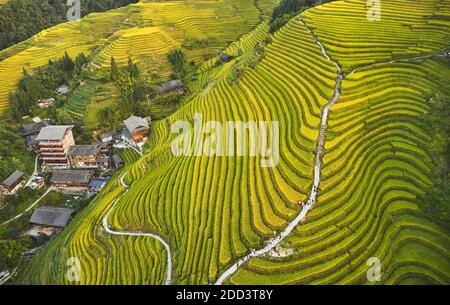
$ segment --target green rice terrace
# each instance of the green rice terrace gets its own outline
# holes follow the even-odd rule
[[[30,73],[67,53],[74,58],[83,51],[90,58],[85,72],[89,77],[71,92],[61,109],[82,122],[88,131],[103,129],[97,114],[105,108],[121,106],[121,92],[112,80],[102,81],[97,76],[109,70],[112,56],[120,68],[132,60],[145,77],[173,78],[174,68],[168,60],[168,53],[178,48],[184,52],[187,90],[179,104],[169,104],[162,99],[150,105],[150,112],[155,116],[142,155],[132,148],[120,151],[126,165],[115,173],[105,188],[55,237],[20,267],[13,283],[24,284],[232,284],[450,284],[450,224],[426,212],[423,206],[430,191],[437,183],[433,146],[428,145],[434,134],[422,120],[433,111],[434,96],[450,96],[450,0],[382,0],[380,21],[369,20],[365,0],[338,0],[296,12],[275,31],[271,25],[271,14],[281,0],[185,0],[181,1],[143,1],[112,11],[90,14],[79,21],[64,23],[48,29],[25,41],[0,51],[0,115],[9,116],[8,93],[16,89],[25,68]],[[274,167],[261,167],[264,156],[173,156],[171,145],[177,135],[171,132],[171,126],[179,121],[194,122],[195,113],[201,113],[204,121],[279,121],[279,162]],[[372,282],[367,278],[368,259],[377,257],[382,263],[381,282]],[[77,257],[81,264],[81,279],[77,282],[68,281],[66,260]],[[221,62],[219,55],[223,52],[231,56],[229,61]]]

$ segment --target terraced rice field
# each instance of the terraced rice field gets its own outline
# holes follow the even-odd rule
[[[427,111],[426,98],[429,93],[448,85],[449,68],[430,60],[418,63],[379,64],[352,74],[343,84],[343,93],[340,103],[336,104],[330,117],[330,126],[324,159],[323,180],[317,205],[310,213],[306,223],[298,226],[296,232],[281,246],[295,250],[295,255],[279,259],[274,258],[254,259],[230,281],[234,283],[277,283],[281,284],[304,283],[366,283],[367,261],[370,257],[378,257],[383,263],[383,283],[400,283],[408,278],[421,279],[429,283],[449,283],[449,273],[450,240],[446,231],[424,218],[419,209],[417,197],[422,194],[430,184],[430,158],[424,148],[429,136],[418,127],[418,116]]]
[[[244,35],[238,40],[229,45],[223,52],[234,57],[239,57],[238,61],[234,61],[229,63],[217,65],[220,60],[218,56],[215,57],[203,63],[199,68],[197,72],[197,81],[189,83],[189,91],[195,94],[206,92],[213,88],[219,80],[225,80],[229,79],[231,70],[236,66],[240,66],[255,56],[255,52],[252,52],[257,45],[262,42],[268,37],[268,21],[263,21],[254,30]]]
[[[273,11],[278,4],[279,4],[280,0],[273,1],[271,0],[257,0],[255,3],[258,8],[261,12],[263,17],[267,17],[271,16]]]
[[[16,86],[22,75],[22,67],[31,72],[34,69],[47,64],[48,60],[60,58],[66,52],[73,58],[80,53],[89,54],[92,50],[101,45],[104,38],[111,30],[111,29],[121,18],[124,19],[126,15],[119,13],[108,13],[106,14],[91,14],[81,22],[72,22],[58,25],[42,32],[22,43],[11,47],[0,52],[0,58],[4,58],[0,63],[0,114],[6,114],[9,108],[8,99],[8,93],[15,90]]]
[[[152,239],[123,237],[118,241],[105,235],[99,223],[116,198],[121,198],[110,214],[109,222],[117,231],[154,232],[163,236],[173,250],[173,284],[205,284],[213,282],[237,259],[262,246],[285,227],[300,211],[297,201],[307,199],[312,183],[313,166],[322,110],[332,97],[338,76],[335,61],[339,62],[346,72],[339,99],[330,112],[318,200],[307,217],[281,245],[286,251],[252,259],[227,281],[233,284],[366,283],[367,259],[376,256],[382,261],[382,283],[404,283],[409,282],[450,283],[450,240],[448,233],[425,217],[418,207],[418,197],[431,183],[431,161],[425,145],[429,136],[418,124],[420,115],[428,111],[426,102],[431,93],[449,88],[450,70],[438,57],[390,62],[394,59],[440,52],[448,41],[450,21],[432,16],[450,14],[450,1],[384,0],[381,22],[375,23],[366,20],[365,0],[336,1],[302,13],[303,22],[296,17],[271,37],[273,42],[265,48],[265,55],[255,68],[247,67],[238,82],[229,82],[226,77],[238,59],[215,69],[209,61],[201,67],[199,80],[191,86],[198,92],[191,101],[170,117],[153,125],[148,152],[141,158],[127,163],[125,182],[131,189],[122,197],[123,190],[113,183],[83,212],[84,222],[80,217],[23,270],[22,281],[37,283],[65,283],[65,258],[79,255],[83,265],[82,284],[115,283],[145,283],[150,274],[156,283],[163,283],[166,253]],[[170,125],[178,120],[193,121],[194,113],[202,112],[204,121],[255,120],[280,121],[280,163],[274,168],[260,168],[261,157],[174,157],[170,151],[171,140]],[[262,24],[229,48],[242,48],[242,58],[249,54],[256,43],[268,35]],[[308,29],[324,44],[332,58],[327,60]],[[379,36],[381,32],[390,29],[396,34]],[[366,51],[364,44],[375,46]]]
[[[104,84],[100,84],[95,87],[95,91],[92,97],[93,98],[86,108],[85,112],[84,120],[86,128],[92,130],[97,130],[100,128],[104,127],[104,124],[98,120],[98,115],[99,111],[103,109],[108,107],[112,107],[120,102],[120,94],[114,84],[115,83],[106,83]]]
[[[86,129],[93,130],[102,127],[100,122],[98,120],[97,114],[101,109],[112,106],[118,103],[120,99],[120,94],[113,83],[102,83],[91,80],[87,80],[78,86],[67,100],[64,105],[63,109],[75,119],[84,121]]]
[[[119,66],[126,66],[129,57],[139,66],[140,70],[149,73],[157,73],[164,77],[168,76],[171,72],[171,68],[167,60],[167,55],[170,51],[179,47],[179,43],[174,40],[169,34],[159,27],[147,27],[143,28],[133,28],[117,32],[115,35],[119,36],[116,40],[103,49],[94,60],[94,63],[105,68],[110,66],[111,57],[114,57]]]
[[[129,57],[135,59],[141,69],[149,74],[153,72],[160,73],[163,77],[170,74],[166,56],[169,51],[184,43],[190,46],[186,51],[188,61],[195,60],[198,64],[215,55],[233,41],[257,25],[262,12],[251,1],[239,0],[224,0],[216,1],[187,0],[183,1],[151,2],[144,1],[127,7],[103,13],[92,13],[80,21],[61,24],[44,31],[24,42],[1,51],[0,52],[0,116],[8,111],[8,93],[14,90],[22,75],[22,66],[29,71],[47,63],[49,59],[60,58],[66,50],[72,58],[82,52],[94,55],[93,66],[109,66],[111,56],[115,57],[119,64],[126,63]],[[260,0],[265,6],[278,0]],[[197,39],[209,45],[198,44]]]
[[[92,81],[88,83],[85,83],[76,88],[73,93],[67,100],[64,105],[64,108],[72,117],[81,119],[84,117],[87,106],[90,103],[95,90],[95,86]]]
[[[335,1],[308,11],[303,14],[305,20],[320,38],[332,57],[349,71],[354,67],[382,61],[390,60],[395,58],[419,56],[424,53],[439,52],[448,45],[449,38],[448,23],[450,10],[448,1],[427,0],[423,1],[382,1],[380,16],[380,21],[369,21],[367,17],[366,2],[358,0]],[[331,19],[333,23],[333,27],[328,26]]]
[[[116,33],[112,43],[102,50],[93,62],[100,66],[109,66],[111,56],[117,59],[119,65],[126,65],[129,56],[138,63],[139,67],[147,73],[158,73],[163,76],[168,76],[171,71],[166,59],[168,52],[181,46],[186,53],[188,61],[203,62],[206,58],[214,56],[224,48],[226,44],[233,41],[256,25],[260,14],[266,14],[258,8],[253,2],[239,0],[207,2],[194,0],[177,2],[172,1],[153,3],[141,3],[129,6],[129,10],[133,12],[132,19],[139,27],[120,31]],[[264,0],[260,2],[267,10],[279,1],[273,0]]]
[[[341,98],[331,111],[322,173],[323,178],[316,207],[311,211],[306,222],[297,227],[297,231],[279,247],[294,250],[294,254],[287,257],[270,257],[254,259],[231,279],[230,283],[240,284],[347,283],[366,283],[367,261],[370,257],[378,257],[382,263],[382,283],[450,283],[450,239],[447,232],[425,218],[418,207],[418,198],[431,184],[431,161],[425,146],[430,137],[419,126],[419,117],[428,110],[426,102],[432,92],[449,89],[450,69],[439,61],[430,59],[390,62],[394,58],[405,58],[440,52],[448,41],[450,22],[435,22],[431,19],[411,16],[432,15],[437,8],[440,14],[450,14],[448,2],[437,4],[433,1],[423,1],[417,7],[407,1],[383,2],[382,21],[374,24],[374,32],[362,18],[364,12],[359,7],[358,1],[333,3],[306,12],[303,17],[332,55],[349,71],[355,67],[365,65],[344,79]],[[396,27],[396,35],[384,35],[384,27],[405,22],[412,26]],[[339,25],[331,28],[324,22],[331,19]],[[362,48],[376,42],[380,46],[366,50]],[[399,15],[397,6],[406,8]],[[353,36],[345,32],[352,27]],[[353,52],[354,48],[360,48],[361,52]]]
[[[174,159],[169,150],[170,140],[166,120],[156,123],[151,141],[155,143],[155,149],[143,158],[149,173],[144,174],[140,166],[136,165],[126,178],[126,183],[131,186],[130,190],[120,201],[110,217],[111,224],[118,230],[139,231],[143,226],[164,235],[174,251],[174,277],[177,283],[207,283],[215,278],[220,270],[250,248],[259,246],[262,239],[273,235],[274,230],[280,229],[297,213],[296,201],[306,197],[311,175],[317,129],[320,119],[320,107],[327,103],[328,96],[332,95],[336,74],[334,64],[322,57],[320,49],[306,30],[298,23],[293,23],[285,32],[276,35],[274,44],[269,47],[264,61],[254,71],[250,69],[240,84],[230,84],[224,79],[219,80],[213,88],[195,98],[171,118],[171,122],[183,118],[190,120],[197,109],[202,109],[204,120],[280,120],[282,155],[280,165],[273,169],[262,169],[259,165],[260,158],[190,158]],[[284,40],[288,37],[296,37],[297,43],[288,45]],[[317,73],[310,72],[316,65],[324,68]],[[207,175],[208,171],[227,175]],[[243,191],[231,193],[232,187]],[[96,274],[98,270],[89,271]]]
[[[235,0],[227,1],[211,1],[211,5],[204,1],[189,0],[181,2],[165,2],[134,5],[140,9],[140,16],[142,24],[164,27],[165,31],[176,41],[186,47],[185,51],[189,61],[202,62],[207,57],[211,57],[217,55],[225,46],[253,28],[258,23],[261,12],[254,2],[250,1]],[[278,0],[264,0],[258,1],[266,5],[279,2]],[[223,42],[227,42],[224,46]]]

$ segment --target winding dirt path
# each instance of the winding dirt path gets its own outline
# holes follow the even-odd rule
[[[21,217],[39,203],[42,199],[48,195],[48,193],[55,190],[56,192],[56,188],[52,187],[49,187],[45,193],[38,199],[33,203],[23,212],[10,219],[6,221],[1,224],[0,225],[1,226],[5,225]]]
[[[108,219],[110,214],[120,200],[129,190],[129,186],[125,184],[124,179],[128,171],[127,171],[120,177],[120,184],[126,188],[125,192],[115,200],[113,205],[104,217],[102,223],[104,230],[108,233],[112,235],[123,236],[137,236],[150,237],[157,240],[162,243],[165,248],[167,252],[167,267],[165,285],[170,285],[172,278],[172,260],[170,247],[168,243],[164,239],[158,235],[150,233],[139,232],[119,231],[114,230],[108,223]]]

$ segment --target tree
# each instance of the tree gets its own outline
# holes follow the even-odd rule
[[[430,137],[427,143],[427,147],[434,164],[433,175],[434,173],[434,185],[430,187],[422,197],[421,207],[424,212],[441,222],[448,228],[450,228],[450,135],[450,120],[448,119],[450,115],[450,96],[442,93],[435,93],[429,100],[430,111],[422,116],[422,128],[429,131]]]
[[[3,5],[0,5],[0,50],[8,47],[21,41],[25,40],[44,29],[63,22],[67,22],[66,15],[67,9],[66,0],[10,0],[6,1],[2,1]],[[81,9],[82,17],[92,12],[98,12],[116,8],[138,2],[138,0],[83,0],[81,3]]]
[[[185,59],[185,55],[183,51],[179,48],[169,52],[168,57],[169,62],[171,63],[176,73],[184,74],[184,70],[183,67]]]
[[[110,127],[114,126],[114,124],[116,120],[116,115],[112,108],[108,107],[107,107],[100,110],[97,115],[98,118],[105,126]]]
[[[110,79],[113,81],[117,81],[119,79],[120,75],[119,70],[118,68],[115,60],[114,57],[111,57],[110,72]]]
[[[73,71],[74,67],[74,63],[73,61],[68,54],[67,51],[66,51],[60,62],[61,62],[62,66],[62,69],[63,67],[64,71],[69,72]]]
[[[272,33],[279,29],[298,13],[302,11],[315,5],[316,0],[282,0],[278,5],[273,11],[270,21],[270,25],[269,32]],[[324,3],[330,2],[330,0],[325,0],[321,2]]]
[[[146,100],[146,96],[148,92],[148,87],[146,83],[142,80],[137,80],[139,81],[134,82],[133,87],[133,99],[138,102],[142,102],[142,101]]]
[[[81,53],[76,57],[75,62],[74,74],[75,74],[79,75],[81,72],[83,67],[88,61],[84,53]]]
[[[0,241],[0,267],[5,268],[12,268],[16,266],[19,262],[23,251],[25,250],[24,248],[18,241],[14,240],[4,240]]]
[[[73,119],[71,115],[63,108],[61,108],[56,110],[57,118],[58,123],[60,124],[69,125],[73,123]]]
[[[140,73],[136,64],[133,63],[131,57],[129,57],[128,60],[128,65],[127,69],[130,76],[135,79],[139,78],[140,74]]]
[[[64,56],[55,61],[49,60],[47,66],[41,67],[32,76],[23,68],[23,76],[19,82],[18,89],[9,95],[9,101],[11,105],[12,112],[11,113],[13,118],[18,121],[25,115],[35,114],[38,99],[50,97],[56,88],[66,82],[72,79],[74,74],[75,64],[68,54],[69,53],[65,53]],[[80,66],[83,62],[87,62],[87,60],[82,53],[77,59],[77,65]]]

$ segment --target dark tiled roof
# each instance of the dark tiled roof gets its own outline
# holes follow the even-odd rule
[[[72,214],[73,214],[74,210],[65,208],[49,207],[44,207],[35,209],[30,220],[30,224],[31,223],[39,225],[43,225],[57,227],[65,227],[69,221]]]
[[[117,132],[115,130],[111,130],[111,131],[106,132],[99,135],[98,134],[98,138],[101,142],[104,139],[111,137],[113,137]]]
[[[90,184],[89,182],[89,187],[92,188],[101,188],[110,180],[110,176],[109,178],[98,178],[91,180]]]
[[[96,155],[99,149],[99,145],[95,144],[91,145],[74,145],[70,147],[67,153],[68,156],[92,156]]]
[[[16,170],[16,171],[3,181],[2,184],[3,185],[9,188],[13,186],[15,184],[20,180],[23,179],[24,173],[18,170]]]
[[[132,139],[132,135],[128,129],[126,128],[122,130],[120,139],[122,139],[122,137],[123,137],[131,141]]]
[[[39,143],[40,142],[36,140],[37,136],[38,135],[31,135],[26,138],[26,143],[27,147],[34,146],[34,145],[38,145]]]
[[[225,53],[221,53],[219,56],[219,58],[223,61],[227,61],[232,59],[232,56],[229,55]]]
[[[36,123],[32,123],[23,125],[21,129],[21,133],[25,136],[34,135],[38,134],[41,130],[43,128],[52,124],[50,120],[43,120],[43,121]]]
[[[52,183],[56,183],[60,182],[65,183],[89,183],[93,174],[93,172],[92,171],[84,170],[55,170],[51,178],[50,182]]]
[[[179,80],[171,80],[171,81],[164,83],[160,85],[160,91],[165,92],[174,90],[185,87],[184,86],[184,84]]]
[[[100,142],[94,142],[90,145],[96,145],[98,146],[100,150],[108,148],[108,143]]]

